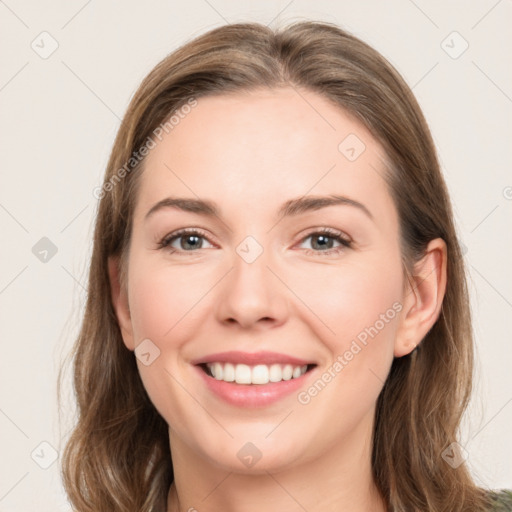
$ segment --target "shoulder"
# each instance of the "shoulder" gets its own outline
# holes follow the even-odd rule
[[[491,505],[489,509],[490,512],[512,512],[512,490],[501,490],[499,491],[489,491],[488,496],[490,500]]]

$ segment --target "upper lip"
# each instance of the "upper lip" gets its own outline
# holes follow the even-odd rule
[[[214,353],[191,361],[192,364],[197,365],[218,362],[238,364],[254,365],[263,364],[267,365],[274,364],[290,364],[296,366],[301,366],[311,364],[315,364],[314,362],[288,355],[274,352],[266,351],[255,352],[253,353],[237,351],[228,351],[226,352]]]

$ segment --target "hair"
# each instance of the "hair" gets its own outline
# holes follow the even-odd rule
[[[407,356],[395,358],[376,405],[371,462],[374,480],[388,508],[395,511],[483,511],[488,504],[485,491],[473,482],[465,462],[453,469],[442,457],[443,451],[457,440],[459,425],[470,398],[473,372],[473,341],[465,267],[454,225],[452,209],[430,131],[413,93],[393,66],[368,44],[329,22],[300,21],[275,30],[257,23],[238,23],[214,29],[190,41],[163,59],[145,78],[131,100],[116,137],[108,163],[97,212],[85,312],[72,355],[78,419],[65,447],[62,463],[63,483],[73,506],[78,512],[152,512],[165,511],[167,492],[174,478],[167,425],[150,400],[139,376],[134,354],[125,347],[112,303],[108,266],[108,257],[120,257],[120,286],[127,286],[126,270],[135,202],[144,159],[131,164],[133,157],[158,127],[193,98],[270,88],[289,87],[315,92],[361,122],[384,148],[387,159],[385,178],[398,212],[404,268],[411,270],[431,239],[442,238],[447,244],[447,286],[439,318],[417,348]]]

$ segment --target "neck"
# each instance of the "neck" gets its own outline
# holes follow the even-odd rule
[[[316,458],[282,468],[261,469],[256,473],[240,473],[230,468],[220,468],[170,434],[175,479],[169,490],[167,512],[211,512],[221,510],[225,512],[259,512],[263,510],[278,510],[282,512],[332,512],[341,510],[347,512],[386,512],[385,504],[374,483],[371,468],[371,443],[360,436],[337,444]]]

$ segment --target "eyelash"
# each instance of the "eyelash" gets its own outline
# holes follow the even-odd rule
[[[321,228],[321,229],[311,232],[300,240],[301,243],[312,236],[319,235],[326,236],[342,244],[338,247],[323,251],[318,251],[311,249],[306,249],[305,251],[307,255],[322,255],[322,256],[340,253],[344,250],[352,247],[352,241],[345,237],[341,232],[328,228]],[[166,236],[158,242],[158,249],[167,249],[169,253],[174,254],[192,253],[197,251],[193,250],[189,251],[185,251],[173,248],[169,248],[170,244],[175,240],[185,235],[196,235],[207,240],[211,243],[205,233],[196,228],[189,228],[187,229],[183,229]]]

